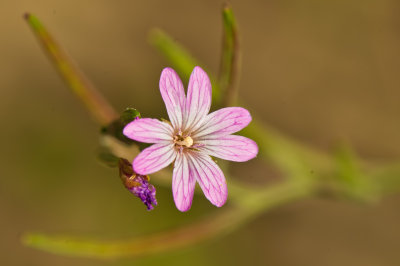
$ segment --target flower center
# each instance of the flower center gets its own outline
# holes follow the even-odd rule
[[[190,136],[184,137],[180,136],[182,135],[178,135],[174,137],[174,143],[181,146],[185,146],[189,148],[193,145],[193,140]]]

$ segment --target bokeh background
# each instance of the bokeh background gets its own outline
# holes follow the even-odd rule
[[[145,258],[104,261],[57,256],[25,247],[19,241],[23,232],[32,231],[97,237],[106,239],[132,237],[183,225],[215,210],[202,196],[196,196],[190,213],[181,214],[174,207],[170,189],[159,187],[157,193],[160,205],[153,212],[146,212],[143,205],[123,188],[115,170],[104,167],[96,160],[99,132],[98,127],[62,81],[43,53],[21,15],[27,11],[37,15],[69,52],[87,74],[119,111],[135,106],[146,117],[167,117],[158,89],[159,74],[168,64],[148,43],[148,31],[156,26],[164,29],[184,45],[212,71],[217,74],[221,42],[221,1],[179,1],[175,0],[127,1],[84,0],[57,1],[1,0],[0,5],[0,117],[1,121],[0,140],[1,145],[0,164],[0,265],[278,265],[363,265],[400,265],[400,196],[392,196],[372,205],[325,199],[305,200],[281,207],[263,215],[232,234],[180,250]],[[240,97],[250,111],[289,136],[327,151],[340,141],[347,141],[363,157],[375,160],[395,160],[400,158],[400,74],[400,2],[396,0],[292,0],[240,1],[231,1],[240,27],[243,52],[243,71],[241,76]],[[274,180],[274,174],[266,171],[260,162],[241,163],[242,169],[257,169],[247,172],[242,170],[242,178],[251,182]]]

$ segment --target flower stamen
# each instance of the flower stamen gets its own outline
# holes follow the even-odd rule
[[[193,140],[190,136],[186,136],[184,139],[182,136],[178,135],[174,137],[174,143],[180,146],[187,146],[185,147],[190,148],[193,144],[194,141]]]

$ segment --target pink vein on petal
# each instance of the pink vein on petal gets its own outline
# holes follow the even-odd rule
[[[129,138],[140,142],[149,143],[155,143],[159,142],[172,141],[173,128],[168,123],[162,122],[156,119],[146,118],[141,118],[143,119],[138,119],[129,123],[123,130],[123,134]]]
[[[186,103],[185,128],[188,129],[195,130],[203,123],[201,123],[206,117],[210,109],[211,103],[211,83],[208,76],[203,69],[199,67],[195,67],[191,74],[188,86],[187,96]]]
[[[242,136],[234,135],[228,135],[213,139],[204,139],[199,143],[204,144],[204,146],[197,148],[201,151],[203,151],[209,155],[220,158],[226,160],[234,161],[239,162],[243,162],[247,161],[256,157],[258,153],[258,147],[256,143],[252,140],[248,138]]]
[[[227,187],[225,178],[223,173],[217,164],[207,155],[200,152],[192,152],[189,156],[189,169],[195,173],[195,177],[207,199],[213,204],[219,207],[223,206],[227,199]]]
[[[174,149],[174,144],[170,143],[157,143],[145,149],[134,159],[133,164],[134,171],[139,174],[144,175],[150,174],[158,171],[164,168],[173,162],[176,156],[176,153]]]
[[[172,124],[174,128],[178,128],[182,125],[185,108],[185,98],[186,100],[184,89],[182,82],[177,74],[173,69],[169,68],[165,68],[161,74],[159,85],[161,94],[167,109],[168,115]]]
[[[201,127],[195,132],[194,132],[193,136],[199,139],[204,138],[216,138],[221,136],[225,136],[239,131],[248,125],[252,119],[250,113],[246,109],[239,107],[226,107],[209,114]]]
[[[176,159],[173,172],[172,187],[175,205],[180,211],[184,212],[189,210],[191,206],[194,192],[196,179],[193,174],[193,171],[189,168],[188,159],[183,153],[178,153]]]

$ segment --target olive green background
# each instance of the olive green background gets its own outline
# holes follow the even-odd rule
[[[296,265],[355,266],[400,265],[400,196],[393,196],[371,205],[342,200],[322,199],[307,200],[281,207],[263,215],[232,234],[195,246],[157,256],[109,261],[62,257],[24,247],[20,242],[21,233],[29,231],[97,237],[101,239],[127,238],[177,227],[217,210],[200,195],[196,195],[191,211],[182,214],[175,209],[170,189],[160,187],[157,191],[159,206],[153,212],[146,212],[144,206],[123,188],[114,169],[107,169],[96,161],[99,132],[98,127],[80,103],[75,99],[42,52],[32,33],[22,18],[22,14],[28,11],[38,16],[119,112],[128,107],[135,107],[146,117],[167,117],[158,89],[159,74],[168,64],[148,43],[148,31],[156,26],[164,29],[184,45],[214,73],[218,72],[222,25],[221,13],[222,1],[155,1],[92,1],[41,1],[1,0],[0,5],[0,148],[0,265]],[[368,0],[240,1],[231,1],[240,27],[243,53],[240,98],[251,112],[285,134],[329,152],[338,142],[347,141],[361,156],[375,160],[400,160],[400,16],[400,3],[396,0]],[[242,179],[251,182],[275,182],[276,176],[257,160],[235,165],[235,169]]]

